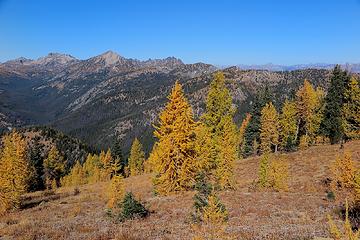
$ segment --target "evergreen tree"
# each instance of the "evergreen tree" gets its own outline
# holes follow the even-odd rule
[[[130,175],[133,176],[143,173],[144,169],[145,154],[141,143],[137,138],[135,138],[132,145],[129,158],[129,161]]]
[[[285,150],[289,150],[293,148],[295,145],[297,140],[298,128],[298,120],[296,104],[294,101],[285,100],[285,102],[282,108],[282,110],[279,121],[280,129],[280,143],[281,149]]]
[[[253,102],[252,107],[251,113],[250,113],[252,117],[251,118],[247,128],[246,128],[244,136],[245,141],[244,143],[243,152],[244,156],[249,156],[252,154],[257,154],[257,148],[253,147],[257,147],[259,142],[260,142],[260,126],[261,110],[265,107],[266,103],[267,103],[271,102],[272,98],[269,87],[267,85],[257,93]]]
[[[267,104],[264,107],[261,112],[260,124],[261,122],[260,133],[261,145],[260,145],[262,153],[268,153],[272,152],[272,148],[274,147],[276,153],[279,140],[279,123],[278,114],[273,104],[271,102]]]
[[[44,169],[43,164],[44,160],[43,151],[44,145],[40,143],[39,139],[37,136],[34,140],[33,144],[29,149],[29,158],[30,164],[34,171],[33,170],[33,175],[29,183],[29,190],[32,191],[43,190],[45,186],[44,185],[43,177],[44,173]]]
[[[198,170],[196,166],[194,146],[195,142],[195,130],[196,126],[191,107],[184,95],[181,84],[176,82],[168,98],[169,101],[160,115],[159,120],[159,126],[156,127],[154,134],[158,139],[154,146],[150,159],[151,163],[154,168],[155,176],[154,180],[155,190],[157,193],[165,195],[173,192],[185,190],[191,188],[194,184],[195,176]]]
[[[233,121],[233,117],[235,112],[235,109],[232,104],[232,99],[230,93],[225,84],[225,79],[223,73],[219,72],[214,74],[214,78],[210,85],[210,87],[206,101],[206,110],[204,114],[201,118],[208,131],[209,136],[210,140],[207,142],[213,146],[207,146],[207,149],[198,149],[201,155],[204,150],[212,149],[209,156],[213,159],[208,158],[209,164],[215,169],[212,169],[218,182],[216,184],[222,188],[234,187],[233,171],[234,163],[238,155],[238,138],[235,125]]]
[[[333,70],[329,88],[325,99],[325,103],[324,116],[323,120],[321,124],[322,131],[324,135],[330,138],[330,142],[333,144],[340,142],[343,138],[344,134],[342,114],[342,110],[345,99],[345,90],[348,85],[349,81],[349,76],[347,72],[342,70],[338,64]]]
[[[47,188],[51,188],[51,181],[55,181],[57,186],[59,185],[59,181],[65,170],[64,158],[61,155],[55,146],[52,146],[49,152],[47,157],[44,161],[43,163],[45,180],[47,187]]]
[[[344,104],[342,109],[343,123],[343,127],[346,139],[359,139],[360,137],[360,85],[358,80],[354,77],[352,77],[345,91],[344,96]]]
[[[125,173],[125,167],[126,167],[128,163],[126,158],[124,158],[122,150],[122,146],[121,141],[117,138],[115,138],[115,140],[111,148],[112,157],[115,161],[119,163],[120,166],[118,174],[120,174],[124,175]]]
[[[18,208],[20,205],[20,198],[22,194],[26,192],[27,188],[27,184],[29,172],[29,166],[26,154],[27,149],[26,148],[27,146],[25,141],[19,133],[14,131],[9,134],[3,137],[3,147],[1,151],[0,158],[0,213],[1,213],[14,208]]]
[[[296,96],[296,101],[297,109],[299,120],[299,136],[305,135],[305,138],[309,140],[310,144],[314,142],[316,137],[319,132],[320,125],[323,115],[322,109],[323,103],[323,98],[324,92],[320,89],[315,90],[311,84],[308,80],[304,80],[303,86],[297,91]]]

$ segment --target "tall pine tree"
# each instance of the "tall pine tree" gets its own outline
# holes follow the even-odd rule
[[[176,82],[168,98],[169,101],[160,115],[159,120],[159,126],[157,126],[154,134],[158,139],[154,146],[153,150],[150,156],[150,160],[155,174],[154,182],[155,190],[158,194],[165,195],[174,192],[185,190],[192,188],[195,182],[195,176],[197,172],[197,165],[195,161],[196,157],[194,148],[195,142],[195,131],[196,125],[191,107],[184,95],[181,84]]]
[[[268,86],[267,85],[259,91],[256,95],[254,100],[252,104],[251,115],[252,116],[248,125],[248,126],[245,131],[244,138],[244,142],[243,153],[244,157],[249,156],[252,154],[257,154],[257,146],[260,141],[260,125],[261,111],[269,101],[270,103],[272,99],[272,95]]]
[[[123,157],[122,146],[121,142],[116,136],[115,139],[111,148],[112,158],[117,162],[120,164],[119,174],[125,175],[125,168],[128,164],[127,159]]]
[[[44,169],[43,164],[44,160],[43,151],[44,145],[40,143],[39,137],[35,137],[37,138],[34,138],[32,146],[29,149],[29,158],[30,164],[33,169],[33,173],[30,182],[29,190],[32,191],[43,190],[45,186],[44,185],[43,177],[44,173]]]
[[[332,73],[330,84],[327,94],[325,98],[325,105],[324,116],[323,120],[321,124],[321,128],[324,135],[330,138],[330,142],[333,144],[340,142],[343,138],[344,134],[342,114],[342,110],[345,98],[345,90],[348,85],[349,81],[349,75],[347,71],[343,71],[339,65],[336,65]]]

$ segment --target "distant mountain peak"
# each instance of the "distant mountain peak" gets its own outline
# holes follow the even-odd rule
[[[43,57],[38,58],[36,61],[33,61],[34,64],[44,65],[53,64],[59,64],[61,65],[66,64],[70,62],[76,61],[78,60],[74,57],[68,54],[56,53],[52,52],[47,55]]]
[[[22,64],[26,63],[31,62],[34,60],[23,57],[20,57],[18,58],[4,62],[4,64]]]
[[[119,62],[124,59],[124,58],[115,52],[109,50],[95,57],[95,59],[99,60],[100,61],[104,61],[106,67],[107,66],[113,65]]]
[[[173,67],[184,65],[184,64],[181,59],[179,59],[175,57],[171,56],[163,59],[149,59],[143,62],[144,65],[147,66],[162,67],[175,68]]]

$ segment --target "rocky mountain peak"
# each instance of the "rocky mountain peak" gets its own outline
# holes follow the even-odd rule
[[[64,65],[69,63],[72,62],[78,61],[76,58],[68,54],[54,53],[49,53],[48,55],[40,58],[35,61],[33,61],[33,64],[46,65]]]
[[[185,64],[179,59],[174,57],[166,57],[168,58],[160,59],[149,59],[143,62],[144,65],[146,66],[159,67],[163,67],[172,68],[180,66]]]
[[[21,65],[32,62],[33,61],[32,59],[28,59],[24,57],[20,57],[18,58],[4,62],[3,64],[8,65]]]
[[[124,59],[123,57],[116,53],[110,50],[105,52],[104,53],[99,55],[95,57],[94,58],[96,62],[102,62],[106,65],[104,66],[109,66],[114,65],[118,63],[123,61]]]

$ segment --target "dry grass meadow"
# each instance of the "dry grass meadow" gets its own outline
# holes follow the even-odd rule
[[[152,213],[145,219],[132,220],[121,223],[115,223],[106,216],[106,191],[107,183],[80,186],[80,194],[74,194],[74,188],[60,188],[54,195],[47,195],[43,192],[32,193],[25,196],[23,205],[24,209],[2,216],[0,220],[0,239],[91,239],[105,240],[110,239],[128,240],[143,239],[191,239],[196,233],[189,220],[193,202],[192,197],[195,192],[186,192],[181,194],[164,197],[154,196],[152,192],[151,175],[142,175],[126,179],[127,190],[131,191],[147,205]],[[286,154],[290,168],[289,191],[284,193],[265,191],[254,191],[252,186],[257,176],[259,157],[251,158],[238,161],[236,169],[237,189],[233,191],[225,191],[218,194],[228,209],[230,216],[226,231],[236,239],[312,239],[316,237],[328,237],[328,227],[326,215],[332,213],[337,223],[340,219],[333,213],[338,203],[328,200],[326,196],[327,185],[326,180],[330,175],[329,166],[339,152],[339,145],[325,145],[312,147],[307,150]],[[345,144],[345,150],[352,152],[353,159],[360,162],[360,140]]]

